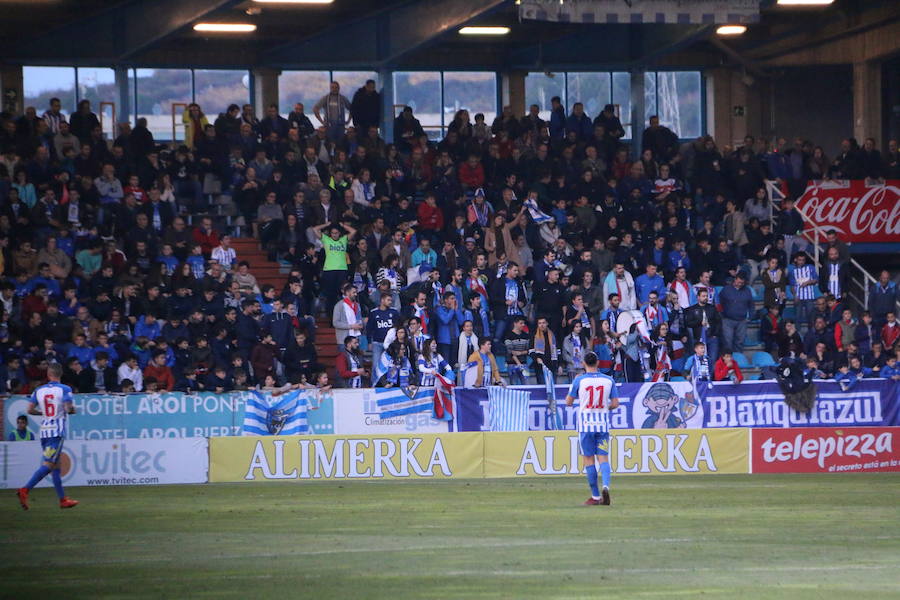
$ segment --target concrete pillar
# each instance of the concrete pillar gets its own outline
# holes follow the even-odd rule
[[[527,111],[525,92],[525,83],[526,71],[509,71],[501,74],[501,108],[508,105],[512,107],[514,113],[518,115],[524,115]],[[541,107],[542,110],[549,110],[549,107]]]
[[[394,92],[393,71],[388,68],[383,68],[378,70],[378,79],[381,84],[382,110],[382,115],[380,127],[381,137],[388,143],[393,143],[393,126],[394,120],[398,113],[399,109],[394,107]]]
[[[259,68],[251,71],[251,88],[253,91],[253,103],[255,112],[258,118],[264,118],[266,109],[271,104],[279,105],[279,94],[278,79],[281,71],[275,69]],[[307,112],[311,107],[306,107]]]
[[[116,91],[116,95],[115,99],[116,105],[116,120],[119,122],[113,125],[113,130],[109,132],[105,132],[114,140],[118,135],[118,131],[117,127],[118,123],[132,122],[132,107],[130,101],[128,73],[129,69],[125,67],[115,67],[114,72]]]
[[[646,127],[645,116],[645,70],[637,70],[631,72],[631,97],[632,153],[634,158],[639,157],[641,150],[641,139],[643,132]]]
[[[882,79],[881,74],[882,64],[877,61],[866,61],[853,63],[853,128],[854,136],[861,145],[867,136],[876,138],[876,145],[883,145],[883,140],[877,139],[882,132]]]
[[[708,70],[706,74],[707,96],[707,116],[708,131],[715,139],[720,147],[727,145],[734,147],[742,144],[743,138],[749,133],[755,136],[759,131],[748,126],[751,119],[759,120],[759,115],[754,113],[758,111],[758,103],[751,102],[751,95],[759,93],[758,81],[732,69],[718,68]]]
[[[2,110],[14,115],[20,115],[24,113],[24,92],[22,67],[17,65],[3,65],[0,69],[0,89],[2,89]]]

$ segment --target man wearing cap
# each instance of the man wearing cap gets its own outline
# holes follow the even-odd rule
[[[738,273],[731,284],[724,287],[720,295],[720,302],[723,308],[722,317],[722,337],[724,349],[729,349],[735,353],[743,352],[743,346],[746,333],[748,317],[754,309],[754,301],[752,293],[745,285],[746,281],[743,273]]]

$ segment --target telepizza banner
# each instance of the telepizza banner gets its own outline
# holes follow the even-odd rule
[[[356,436],[300,436],[230,437],[210,438],[210,482],[226,482],[296,480],[452,478],[481,478],[483,474],[483,435],[479,433],[431,434]]]
[[[852,472],[900,472],[900,428],[866,427],[862,428],[809,428],[801,430],[769,429],[756,429],[752,431],[751,472],[756,473],[829,473]]]
[[[609,446],[609,460],[615,475],[627,475],[747,473],[749,433],[747,429],[658,431],[641,429],[614,431]],[[581,474],[578,433],[552,432],[538,433],[510,432],[485,434],[484,451],[484,470],[486,478]]]
[[[833,180],[829,181],[810,181],[804,193],[796,202],[796,206],[807,219],[807,232],[813,232],[813,223],[824,231],[835,230],[842,241],[853,243],[887,242],[896,243],[900,237],[900,181],[896,180],[870,184],[863,180]]]

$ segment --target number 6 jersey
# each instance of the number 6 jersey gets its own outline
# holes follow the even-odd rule
[[[608,376],[598,372],[580,374],[573,380],[568,394],[578,400],[577,427],[579,432],[583,433],[592,432],[609,432],[609,399],[618,397],[615,381]]]
[[[56,437],[65,437],[67,432],[67,412],[68,406],[72,401],[72,389],[67,385],[56,382],[50,382],[36,388],[31,396],[32,405],[37,407],[43,414],[43,418],[40,430],[41,439]]]

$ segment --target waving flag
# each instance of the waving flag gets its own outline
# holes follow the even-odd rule
[[[539,225],[553,220],[553,218],[540,210],[535,199],[529,198],[524,202],[524,206],[528,209],[530,215],[534,222]]]
[[[543,373],[545,381],[545,387],[548,403],[547,415],[548,429],[553,430],[563,430],[561,417],[558,410],[555,389],[555,381],[552,371],[545,365],[541,365],[543,369]]]
[[[433,389],[434,390],[433,403],[433,418],[437,420],[451,421],[453,418],[453,406],[452,399],[454,383],[439,373],[435,373],[436,385]]]
[[[434,411],[434,388],[375,388],[376,405],[380,418],[384,419],[411,414],[430,411]]]
[[[296,390],[288,392],[280,396],[273,396],[269,393],[252,390],[247,397],[243,427],[243,435],[292,435],[308,433],[307,411],[308,403],[305,390]]]
[[[500,386],[490,386],[487,391],[490,404],[491,418],[491,431],[528,431],[527,417],[530,394],[526,391],[513,389]]]

